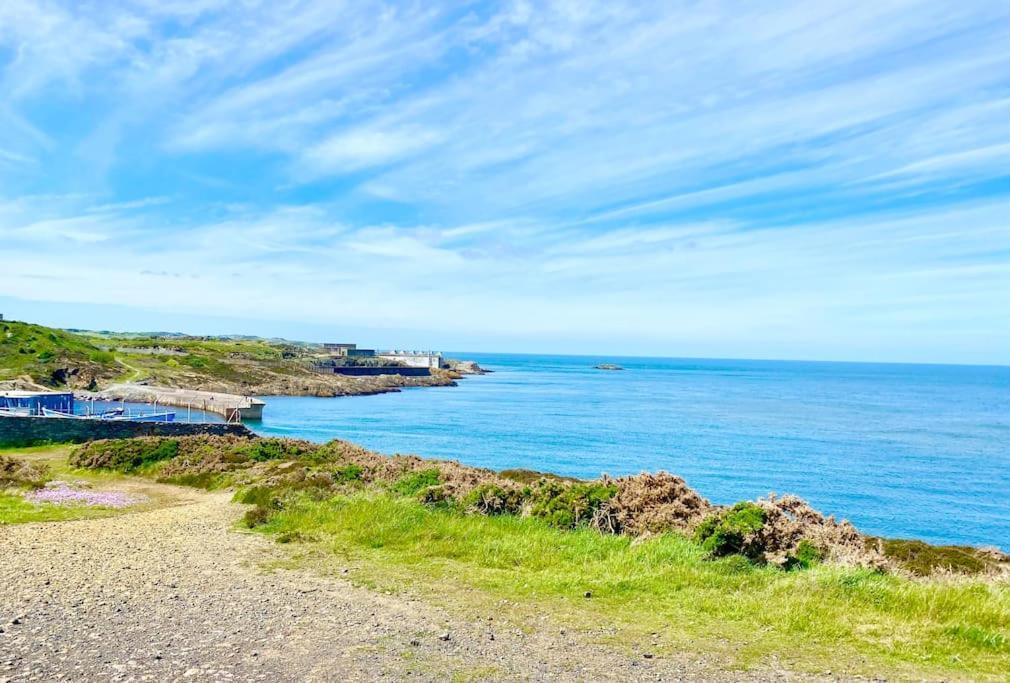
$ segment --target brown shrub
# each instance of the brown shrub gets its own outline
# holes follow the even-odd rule
[[[822,559],[842,564],[883,569],[887,561],[875,547],[868,547],[863,536],[847,521],[837,522],[832,516],[826,517],[800,498],[790,495],[779,497],[772,493],[766,498],[758,499],[757,504],[765,511],[765,524],[757,534],[766,562],[783,566],[798,555],[801,542],[805,541],[817,549]]]
[[[43,486],[48,477],[48,467],[43,464],[38,464],[6,456],[0,455],[0,489],[8,487],[18,487],[39,488]]]
[[[688,486],[682,478],[663,472],[655,474],[644,473],[637,476],[616,479],[617,494],[598,510],[591,525],[604,532],[637,535],[670,531],[690,532],[712,509],[711,504]]]

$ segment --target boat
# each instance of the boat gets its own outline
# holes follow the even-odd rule
[[[41,409],[42,417],[66,419],[90,419],[85,415],[79,415],[53,410],[43,407]]]
[[[126,414],[122,408],[93,415],[80,415],[61,412],[43,408],[42,413],[43,417],[62,419],[95,420],[127,421],[142,422],[175,422],[176,412],[158,412],[146,414]]]
[[[161,413],[156,413],[132,415],[126,414],[105,418],[114,421],[152,422],[175,422],[176,413],[172,412],[163,412]]]

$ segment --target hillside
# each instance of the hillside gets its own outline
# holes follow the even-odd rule
[[[321,346],[309,343],[241,337],[196,337],[165,333],[144,335],[126,333],[66,331],[20,322],[9,321],[0,324],[0,383],[25,378],[47,387],[100,390],[120,381],[246,395],[300,395],[333,396],[382,393],[409,386],[451,386],[460,375],[454,372],[438,371],[430,377],[404,377],[388,375],[371,377],[350,377],[316,373],[311,363],[326,356]]]
[[[71,333],[38,325],[12,321],[0,323],[0,381],[9,381],[27,377],[36,383],[50,387],[94,388],[103,382],[115,379],[123,374],[123,369],[116,361],[114,356],[101,350],[87,339]]]

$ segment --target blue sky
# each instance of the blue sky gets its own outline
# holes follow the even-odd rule
[[[402,346],[477,350],[989,363],[1010,363],[1010,6],[1005,2],[499,2],[419,3],[138,0],[131,2],[4,2],[0,13],[0,309],[9,316],[74,327],[257,333]]]

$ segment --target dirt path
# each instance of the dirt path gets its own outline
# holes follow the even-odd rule
[[[230,530],[241,509],[230,503],[228,494],[208,494],[163,486],[164,498],[180,504],[151,511],[93,520],[0,527],[0,682],[38,680],[361,680],[538,679],[577,680],[766,680],[785,676],[767,671],[757,675],[727,674],[699,660],[644,657],[583,643],[553,626],[532,634],[495,628],[494,620],[466,621],[412,599],[377,594],[344,581],[291,570],[266,573],[259,566],[285,549],[260,536]]]

